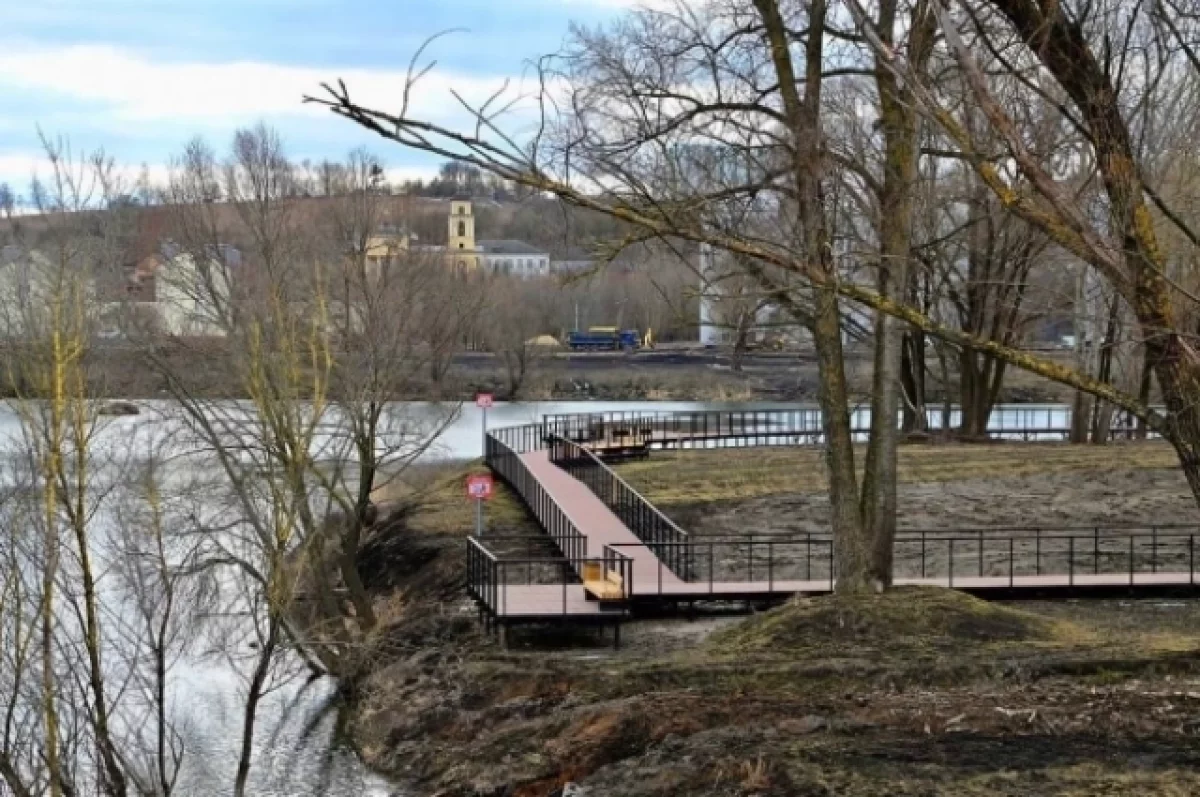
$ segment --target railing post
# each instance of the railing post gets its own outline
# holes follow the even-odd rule
[[[1068,550],[1069,587],[1074,585],[1074,535],[1069,535],[1068,538],[1069,543]]]
[[[749,536],[748,552],[749,550],[748,571],[748,580],[752,583],[754,580],[753,574],[754,554],[754,536],[751,532]]]
[[[926,530],[922,529],[921,534],[921,578],[926,579],[926,537],[927,533]]]
[[[773,549],[774,541],[768,541],[768,591],[773,593]]]
[[[978,573],[979,577],[983,577],[984,558],[983,543],[984,545],[983,536],[983,529],[981,528],[977,531],[978,537],[978,544],[979,548],[978,553]]]
[[[1135,544],[1135,535],[1130,533],[1129,542],[1129,584],[1132,586],[1134,582],[1134,566]]]
[[[1099,548],[1098,544],[1099,536],[1099,526],[1094,527],[1094,543],[1093,548],[1094,570],[1094,574],[1099,574]]]
[[[1009,538],[1009,583],[1010,591],[1013,587],[1014,583],[1014,562],[1015,558],[1014,551],[1014,546],[1015,538],[1010,535]]]
[[[1034,529],[1036,533],[1035,548],[1035,572],[1037,576],[1041,576],[1041,564],[1040,560],[1041,556],[1041,528]]]
[[[954,538],[951,536],[948,540],[948,586],[953,589],[954,563]]]
[[[1157,563],[1158,531],[1157,526],[1151,526],[1151,569],[1152,573],[1157,573]]]
[[[1194,586],[1195,582],[1194,549],[1194,535],[1189,535],[1189,583]]]
[[[714,561],[714,547],[713,543],[709,543],[709,572],[708,577],[710,595],[713,591]]]

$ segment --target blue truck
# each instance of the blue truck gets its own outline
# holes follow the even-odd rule
[[[635,329],[619,330],[614,327],[591,327],[587,332],[579,331],[572,331],[568,337],[568,347],[574,351],[601,351],[634,350],[640,348],[642,340],[639,331]]]

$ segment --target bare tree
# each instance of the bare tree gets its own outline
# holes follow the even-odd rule
[[[554,349],[542,337],[552,337],[555,331],[551,326],[557,291],[552,283],[539,279],[528,280],[504,275],[493,275],[488,278],[489,309],[487,313],[484,337],[488,347],[503,365],[506,377],[507,396],[516,398],[526,385],[527,379],[536,369],[540,360]]]
[[[42,137],[51,168],[50,182],[37,192],[39,209],[48,223],[36,250],[30,248],[8,287],[25,300],[7,308],[8,367],[18,394],[12,405],[20,421],[30,505],[23,515],[40,537],[15,564],[33,568],[40,578],[35,594],[40,677],[35,694],[39,711],[34,748],[43,763],[45,789],[52,795],[70,794],[86,787],[116,797],[130,793],[121,737],[113,713],[117,705],[106,654],[113,634],[106,626],[101,601],[103,573],[97,515],[107,493],[94,443],[101,424],[90,388],[89,353],[95,323],[95,306],[91,293],[93,274],[111,266],[118,232],[104,224],[115,217],[97,214],[118,191],[112,161],[102,153],[76,156],[66,141]],[[23,682],[27,661],[23,656],[12,664]],[[18,615],[27,608],[18,597],[12,605]],[[94,764],[94,782],[89,781],[88,763]]]
[[[912,49],[895,47],[878,24],[885,19],[855,0],[846,3],[879,71],[893,73],[919,113],[935,122],[951,156],[964,159],[1007,209],[1044,232],[1055,244],[1098,268],[1134,309],[1170,412],[1166,418],[1112,384],[1010,345],[937,322],[900,292],[893,296],[841,274],[831,260],[824,187],[830,165],[823,151],[821,84],[826,76],[854,71],[842,43],[855,41],[855,32],[832,28],[824,2],[779,3],[763,0],[750,9],[715,2],[686,9],[637,12],[613,35],[584,32],[553,75],[570,88],[554,127],[534,134],[524,146],[496,134],[500,118],[483,108],[474,131],[457,131],[409,116],[406,105],[393,112],[360,106],[340,83],[323,100],[333,111],[393,141],[470,164],[631,224],[640,238],[673,237],[710,244],[779,270],[757,275],[780,303],[809,318],[818,352],[840,574],[848,590],[886,581],[886,562],[872,563],[867,551],[883,540],[865,532],[861,509],[878,499],[850,500],[855,481],[852,448],[843,430],[845,389],[837,331],[837,299],[848,298],[953,344],[990,353],[1009,364],[1091,393],[1143,419],[1175,444],[1194,490],[1200,498],[1200,423],[1190,393],[1196,366],[1171,302],[1178,283],[1164,278],[1157,235],[1114,76],[1143,85],[1158,79],[1154,70],[1121,70],[1120,49],[1101,49],[1100,16],[1110,33],[1148,35],[1146,7],[1126,19],[1139,24],[1122,27],[1114,14],[1087,16],[1066,4],[1017,0],[965,5],[956,18],[940,3],[927,4],[947,42],[942,57],[954,62],[993,134],[1005,147],[1005,174],[913,66]],[[1077,201],[1036,158],[990,90],[959,28],[965,24],[1007,36],[1002,42],[980,35],[975,50],[1001,60],[1009,43],[1022,48],[1019,62],[1003,66],[1024,91],[1037,92],[1038,84],[1022,83],[1024,65],[1037,62],[1057,81],[1061,94],[1046,100],[1079,129],[1103,180],[1108,230],[1098,230]],[[789,223],[773,240],[718,225],[721,207],[769,192]],[[722,181],[720,191],[689,181],[679,164],[713,141],[742,178]],[[999,14],[985,23],[964,11],[991,8]],[[1006,178],[1019,171],[1027,192]],[[838,42],[836,57],[827,48],[829,40]]]

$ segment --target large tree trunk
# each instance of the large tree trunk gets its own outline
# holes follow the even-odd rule
[[[998,401],[1005,371],[1005,364],[990,354],[963,349],[960,356],[960,401],[962,410],[961,433],[968,439],[982,439],[987,437],[990,415]]]
[[[1147,353],[1143,351],[1141,374],[1139,382],[1138,401],[1144,406],[1149,406],[1152,386],[1153,371]],[[1136,424],[1135,437],[1142,440],[1147,439],[1148,429],[1144,418],[1138,417]]]
[[[916,330],[909,330],[905,335],[902,343],[901,384],[906,399],[904,403],[902,429],[906,432],[925,432],[929,431],[926,378],[926,338],[923,332]]]
[[[812,330],[819,368],[819,385],[818,398],[821,406],[828,477],[837,591],[841,593],[871,591],[878,583],[878,576],[873,565],[873,545],[860,512],[851,425],[851,415],[841,336],[841,319],[836,295],[830,291],[823,291],[816,296],[818,305]]]
[[[1099,353],[1099,364],[1097,376],[1101,382],[1112,383],[1114,352],[1117,338],[1120,332],[1120,298],[1114,295],[1110,303],[1108,317],[1103,339]],[[1092,419],[1091,434],[1091,443],[1099,445],[1107,443],[1110,437],[1113,414],[1113,407],[1110,403],[1097,400]]]
[[[863,523],[870,537],[866,579],[876,590],[891,586],[897,511],[897,453],[903,334],[901,321],[881,312],[876,315],[871,434],[865,460],[861,502]],[[917,141],[919,116],[889,65],[879,60],[874,74],[879,92],[885,153],[883,182],[880,192],[880,253],[878,269],[879,295],[907,299],[909,292],[909,267],[913,213],[913,187],[917,174],[918,152]],[[933,20],[923,2],[915,3],[908,45],[915,69],[922,69],[933,31]],[[894,44],[898,0],[881,0],[878,30],[885,43]]]
[[[818,362],[820,384],[818,396],[821,405],[828,475],[837,592],[865,592],[880,584],[872,562],[874,539],[861,516],[855,467],[849,401],[841,333],[841,321],[824,192],[824,162],[820,125],[823,54],[827,8],[825,0],[812,0],[809,6],[809,22],[805,44],[803,83],[798,79],[791,52],[791,36],[777,0],[752,0],[761,17],[792,138],[792,169],[795,188],[795,227],[804,257],[829,278],[814,293],[815,307],[810,321]],[[804,85],[803,98],[797,88]]]

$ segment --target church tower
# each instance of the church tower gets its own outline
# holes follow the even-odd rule
[[[470,201],[455,200],[451,202],[447,243],[448,253],[452,255],[460,250],[474,254],[476,246],[475,239],[474,219]]]
[[[470,271],[479,267],[479,259],[475,236],[474,219],[470,200],[452,200],[450,204],[450,214],[448,220],[448,232],[446,252],[447,265],[459,271]]]

